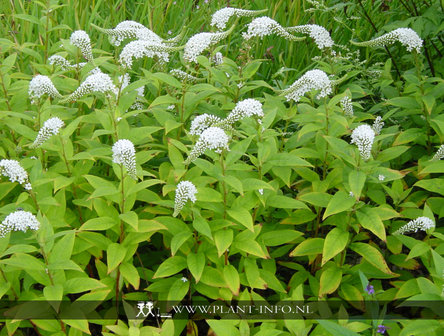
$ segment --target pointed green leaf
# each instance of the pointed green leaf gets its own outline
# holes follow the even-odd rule
[[[126,252],[126,248],[121,245],[117,243],[113,243],[108,246],[107,251],[107,255],[108,273],[112,272],[123,260],[125,256]]]
[[[348,210],[353,207],[353,206],[356,202],[356,199],[348,194],[344,191],[338,191],[331,199],[329,202],[323,217],[323,220],[329,216],[335,214]]]
[[[349,233],[344,231],[339,228],[335,228],[327,234],[323,247],[322,256],[322,262],[321,267],[329,260],[344,250],[348,241]]]

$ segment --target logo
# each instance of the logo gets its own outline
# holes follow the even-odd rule
[[[154,311],[155,307],[153,302],[152,301],[142,302],[144,301],[139,301],[137,305],[138,311],[138,315],[137,313],[136,318],[141,317],[147,318],[148,317],[152,317],[157,318],[155,317],[166,318],[172,318],[171,314],[161,314],[158,307],[156,312]]]

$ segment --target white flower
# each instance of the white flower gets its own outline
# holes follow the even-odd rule
[[[409,28],[399,28],[372,40],[363,42],[355,42],[351,41],[354,45],[362,46],[379,47],[389,45],[399,41],[402,45],[406,47],[409,52],[415,49],[418,53],[423,45],[423,41],[418,35],[415,31]]]
[[[200,80],[200,79],[185,72],[179,69],[172,69],[171,71],[170,69],[170,74],[175,77],[185,82],[186,83],[195,83]]]
[[[348,96],[343,97],[340,102],[341,107],[344,112],[345,115],[351,117],[354,115],[353,111],[353,107],[351,98]]]
[[[135,149],[133,143],[129,140],[125,139],[121,139],[116,142],[112,148],[113,156],[113,162],[117,164],[123,165],[127,170],[128,174],[134,179],[137,180],[136,166],[136,162]]]
[[[115,46],[119,46],[123,40],[128,39],[140,38],[136,36],[138,32],[147,30],[151,32],[150,30],[143,25],[137,22],[128,20],[119,23],[114,29],[105,29],[95,26],[98,30],[108,35],[109,40],[111,44]],[[161,42],[161,38],[156,35],[156,34],[152,32],[153,36],[156,36],[159,42]],[[150,33],[145,33],[146,38]]]
[[[175,196],[175,200],[174,211],[173,216],[176,217],[180,212],[187,201],[188,200],[189,200],[194,203],[196,200],[195,194],[197,193],[197,190],[195,186],[192,182],[188,181],[181,181],[177,186]]]
[[[37,75],[33,77],[29,85],[28,93],[32,104],[36,103],[36,99],[40,98],[45,94],[53,98],[60,98],[61,96],[49,77],[41,75]]]
[[[190,152],[189,156],[185,162],[185,164],[188,164],[196,159],[201,155],[208,149],[213,150],[219,152],[224,149],[229,150],[228,145],[228,137],[224,130],[218,127],[210,127],[203,131],[191,152]]]
[[[191,125],[190,132],[188,132],[192,135],[201,135],[203,131],[212,126],[221,122],[222,122],[222,119],[217,116],[204,113],[204,114],[195,117],[192,122]]]
[[[225,120],[227,123],[232,124],[244,118],[255,116],[261,119],[264,115],[262,105],[258,100],[254,99],[248,98],[237,103],[234,109],[233,109]]]
[[[409,222],[405,225],[400,228],[392,234],[403,234],[409,232],[418,232],[416,231],[421,230],[425,231],[434,227],[435,227],[435,224],[432,219],[423,216],[415,219]]]
[[[227,31],[216,33],[211,33],[207,32],[199,33],[191,37],[186,43],[183,56],[186,61],[191,62],[197,62],[196,58],[205,50],[212,45],[217,43],[228,36],[234,28],[234,26]]]
[[[89,36],[85,31],[81,30],[77,30],[72,33],[70,39],[71,44],[72,44],[79,48],[82,54],[86,60],[90,61],[93,59],[91,43]]]
[[[375,136],[375,133],[372,128],[368,125],[361,125],[353,130],[351,137],[351,144],[355,143],[358,147],[361,156],[364,160],[368,160],[371,154],[371,150]]]
[[[29,147],[34,148],[38,147],[42,144],[47,140],[53,135],[55,135],[59,133],[60,128],[64,126],[64,122],[59,118],[58,117],[54,117],[45,121],[42,128],[40,129],[36,138],[32,145]]]
[[[188,282],[188,279],[186,277],[182,277],[181,280],[181,281],[185,283],[186,282]]]
[[[254,10],[246,10],[228,7],[219,10],[213,14],[211,22],[211,26],[215,27],[220,30],[225,29],[227,23],[230,18],[234,15],[238,17],[251,17],[266,12],[266,10],[252,11]]]
[[[258,189],[258,191],[262,196],[264,192],[263,188],[262,187],[261,189]]]
[[[134,110],[141,110],[145,107],[143,103],[142,103],[144,95],[145,87],[146,86],[142,86],[136,89],[137,93],[137,96],[135,101],[131,106],[130,108]]]
[[[334,42],[331,38],[329,32],[323,27],[318,25],[312,24],[314,25],[304,25],[292,27],[284,28],[287,32],[296,32],[308,34],[312,38],[313,38],[316,44],[319,49],[329,48],[333,46]]]
[[[223,62],[223,56],[221,52],[216,52],[213,57],[213,61],[217,67],[217,65],[221,65]]]
[[[167,108],[168,111],[173,111],[175,109],[175,105],[173,103],[171,106],[170,104]]]
[[[299,41],[305,39],[300,37],[296,37],[290,34],[280,25],[274,20],[268,17],[264,16],[265,17],[260,17],[255,19],[249,24],[247,28],[247,32],[244,32],[242,35],[245,40],[248,40],[253,37],[257,37],[262,38],[269,35],[275,34],[277,35],[293,41]]]
[[[57,65],[61,67],[63,69],[61,70],[66,70],[70,68],[72,64],[63,57],[59,55],[53,55],[48,58],[48,63],[51,65]]]
[[[29,229],[33,230],[37,230],[40,228],[40,224],[35,216],[31,212],[19,210],[9,214],[2,222],[0,226],[0,237],[4,237],[8,233],[12,231],[21,231],[25,232]]]
[[[385,176],[381,174],[378,176],[378,180],[380,181],[384,181],[385,180]]]
[[[354,193],[351,191],[350,190],[349,195],[350,197],[354,197]]]
[[[20,164],[18,161],[14,160],[2,159],[0,162],[0,175],[2,175],[9,178],[10,182],[17,182],[24,186],[25,190],[31,190],[32,188],[28,178],[28,174]]]
[[[435,154],[432,159],[433,161],[438,160],[442,160],[440,159],[444,158],[444,145],[441,145]]]
[[[287,98],[287,101],[293,100],[297,103],[304,94],[313,90],[320,90],[320,92],[317,96],[318,99],[326,96],[332,92],[332,84],[326,73],[320,70],[315,69],[308,71],[300,78],[296,81],[287,89],[281,93]]]
[[[76,100],[87,94],[94,92],[109,93],[114,93],[118,90],[113,83],[109,75],[105,74],[101,72],[97,72],[89,76],[81,83],[81,85],[66,99],[71,100]]]
[[[379,135],[384,125],[384,121],[383,123],[382,118],[383,117],[377,116],[372,126],[373,131],[374,129],[375,135]]]
[[[156,56],[159,60],[161,62],[165,63],[169,61],[169,52],[172,51],[177,50],[177,48],[167,46],[161,43],[154,43],[151,41],[140,40],[136,40],[129,43],[124,47],[119,57],[119,61],[122,66],[129,68],[131,67],[133,62],[133,58],[139,59],[145,57],[153,58]]]

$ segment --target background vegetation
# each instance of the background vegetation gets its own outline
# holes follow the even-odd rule
[[[19,208],[35,213],[42,227],[38,231],[14,232],[0,239],[1,299],[92,300],[209,300],[322,300],[338,298],[351,302],[405,300],[443,302],[444,247],[442,223],[444,204],[444,162],[430,160],[444,141],[443,1],[394,0],[390,1],[207,1],[28,1],[1,1],[0,159],[17,159],[28,172],[33,189],[31,193],[4,177],[0,178],[0,219]],[[70,95],[97,65],[115,80],[124,73],[117,60],[125,43],[116,48],[93,25],[110,29],[125,20],[136,20],[166,39],[184,32],[180,45],[197,32],[210,31],[210,15],[226,5],[247,9],[269,9],[265,14],[286,27],[313,23],[326,27],[335,42],[335,54],[320,51],[310,38],[294,43],[274,35],[246,46],[241,35],[252,18],[240,18],[232,34],[210,51],[222,51],[225,63],[216,67],[205,52],[197,66],[189,66],[181,59],[182,51],[173,52],[166,66],[147,58],[136,61],[129,72],[132,84],[123,91],[117,104],[109,104],[103,94],[88,95],[72,103],[47,98],[32,106],[28,97],[29,82],[37,73],[49,76],[62,95]],[[424,319],[390,319],[380,306],[373,319],[352,320],[344,309],[328,312],[330,320],[272,320],[268,321],[204,320],[115,321],[111,320],[5,320],[0,335],[80,335],[84,334],[151,335],[209,334],[236,335],[375,335],[383,324],[388,335],[442,335],[444,327],[430,307],[412,308],[406,314]],[[253,97],[262,101],[265,115],[261,126],[253,118],[240,121],[231,132],[230,150],[220,155],[209,151],[187,167],[184,162],[197,138],[188,134],[193,117],[207,112],[224,118],[239,100]],[[340,81],[329,98],[318,100],[313,92],[297,103],[288,103],[279,93],[310,69],[320,69]],[[424,41],[421,53],[409,52],[398,43],[382,49],[352,46],[349,40],[366,41],[400,27],[412,27]],[[75,62],[85,61],[68,40],[73,30],[86,30],[93,44],[94,63],[73,72],[48,64],[48,57],[57,53]],[[374,143],[371,160],[363,162],[355,145],[350,144],[350,134],[359,124],[372,124],[377,115],[386,123]],[[112,162],[111,146],[118,139],[129,139],[136,145],[137,183]],[[176,185],[185,179],[193,182],[198,190],[196,203],[189,202],[178,217],[172,217]],[[44,121],[57,115],[67,125],[40,148],[29,148]],[[394,231],[419,215],[429,217],[437,224],[434,230],[393,236]],[[178,67],[203,80],[195,85],[175,79],[168,71]],[[143,111],[127,111],[137,97],[133,89],[145,85]],[[345,116],[339,101],[346,95],[353,97],[354,117]],[[367,309],[356,302],[346,307],[361,314]],[[375,294],[369,294],[368,285],[374,286]]]

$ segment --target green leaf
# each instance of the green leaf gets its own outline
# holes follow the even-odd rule
[[[310,192],[299,196],[298,197],[300,200],[311,204],[317,206],[326,208],[332,197],[330,194],[322,192]]]
[[[323,247],[322,256],[322,262],[321,267],[329,260],[338,254],[343,251],[347,244],[349,236],[349,233],[344,231],[341,229],[336,227],[327,234]]]
[[[190,281],[184,281],[181,279],[177,279],[171,286],[168,292],[167,299],[168,302],[175,301],[177,302],[182,300],[188,292],[190,283],[188,282]]]
[[[353,206],[356,202],[356,199],[348,194],[344,191],[338,191],[331,199],[325,211],[323,218],[323,220],[329,216],[335,214],[348,210],[353,207]]]
[[[124,279],[125,279],[137,290],[139,287],[140,281],[140,277],[138,272],[136,268],[132,263],[128,262],[123,262],[119,267],[121,273]]]
[[[290,257],[303,256],[319,254],[323,253],[322,252],[324,243],[324,239],[322,238],[308,238],[297,246],[290,254]]]
[[[197,252],[199,253],[192,253],[188,254],[187,258],[187,262],[188,268],[195,279],[197,284],[199,282],[203,272],[205,265],[205,254],[201,252]]]
[[[41,271],[43,272],[45,271],[45,267],[44,263],[40,260],[30,255],[22,253],[16,253],[15,255],[8,259],[0,260],[0,263],[3,264],[9,265],[20,269],[31,270]]]
[[[349,182],[350,188],[354,195],[357,200],[359,200],[360,196],[366,180],[366,175],[365,173],[361,171],[354,170],[350,172],[349,177]]]
[[[119,218],[123,220],[124,222],[128,224],[136,231],[138,231],[138,216],[135,212],[131,211],[119,215]]]
[[[363,227],[373,233],[382,240],[386,242],[386,233],[384,225],[379,216],[378,212],[375,208],[371,208],[365,207],[357,211],[356,215],[359,222]]]
[[[84,276],[86,277],[78,277],[67,279],[65,283],[63,285],[65,295],[66,294],[74,294],[97,289],[106,287],[106,285],[101,282],[100,281],[93,278],[91,278]]]
[[[326,294],[330,294],[334,292],[339,286],[341,282],[342,278],[342,272],[340,268],[333,264],[330,265],[332,266],[323,268],[320,280],[319,297],[322,298]]]
[[[301,232],[293,230],[274,230],[265,233],[260,236],[263,242],[266,246],[276,246],[285,244],[294,240],[300,237],[302,234]]]
[[[196,230],[198,232],[206,236],[211,239],[213,239],[211,229],[207,221],[207,220],[200,216],[200,212],[195,209],[193,209],[194,217],[193,226]]]
[[[223,201],[222,194],[219,192],[213,189],[209,188],[199,188],[197,193],[196,196],[197,201],[208,202],[221,202]]]
[[[180,248],[188,239],[192,237],[193,234],[189,231],[183,231],[176,234],[174,235],[171,241],[171,250],[173,257],[176,253]]]
[[[411,147],[407,146],[396,146],[398,147],[394,147],[388,148],[379,153],[379,154],[376,159],[377,160],[383,162],[390,161],[400,156],[401,155]]]
[[[214,240],[218,251],[218,256],[220,257],[231,245],[233,241],[233,231],[230,229],[223,229],[218,231],[217,231],[214,236]]]
[[[233,208],[235,209],[231,209],[227,210],[227,214],[239,223],[248,229],[253,232],[254,230],[253,225],[253,220],[251,215],[249,211],[244,208]]]
[[[278,195],[270,195],[272,196],[268,197],[266,202],[267,206],[276,207],[274,208],[294,209],[308,209],[308,207],[302,202],[298,200],[289,197]]]
[[[207,319],[206,321],[210,327],[213,331],[215,335],[220,336],[241,336],[239,331],[234,325],[235,321],[229,320],[213,320]]]
[[[328,320],[317,320],[318,323],[328,332],[332,335],[335,336],[339,335],[344,336],[359,336],[359,334],[336,323]]]
[[[81,231],[92,231],[107,230],[115,226],[117,223],[113,218],[107,217],[97,217],[99,218],[94,218],[89,220],[83,224],[80,228]]]
[[[374,247],[368,244],[362,243],[352,243],[350,246],[351,249],[356,252],[363,257],[366,261],[386,274],[394,276],[398,276],[398,274],[393,273],[389,268],[384,258],[380,252]]]
[[[108,246],[107,251],[108,274],[114,270],[123,260],[125,256],[127,251],[125,247],[117,243],[113,243]]]
[[[444,196],[444,178],[435,178],[431,179],[424,179],[417,182],[413,185],[422,188],[426,190],[440,194]]]
[[[59,309],[63,295],[63,286],[59,284],[54,284],[56,285],[47,286],[43,289],[43,293],[45,298],[57,312]]]
[[[185,258],[180,256],[173,256],[164,261],[158,268],[153,277],[153,279],[167,277],[175,274],[186,268],[187,264],[187,262]]]
[[[230,265],[225,265],[223,271],[225,281],[228,286],[228,287],[234,295],[239,295],[240,283],[239,275],[238,272],[234,266]]]

